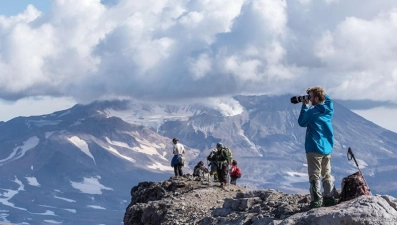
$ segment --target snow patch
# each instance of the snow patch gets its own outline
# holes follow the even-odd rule
[[[121,154],[115,149],[113,147],[109,146],[107,147],[103,146],[101,146],[105,149],[118,156],[132,162],[136,162],[137,161],[132,158],[127,156],[125,156]]]
[[[16,160],[23,157],[28,150],[30,150],[35,147],[39,144],[39,138],[35,136],[34,136],[32,137],[31,137],[24,142],[22,146],[19,146],[13,149],[13,151],[7,158],[0,160],[0,166],[4,164],[5,162],[10,161]]]
[[[167,160],[164,156],[159,154],[157,150],[157,148],[160,148],[160,146],[155,144],[151,143],[144,139],[135,138],[140,144],[140,146],[138,147],[130,147],[127,143],[123,142],[115,141],[110,140],[108,137],[105,137],[107,142],[112,145],[132,150],[138,152],[143,153],[149,155],[157,155],[164,159],[165,160]]]
[[[85,141],[76,136],[74,136],[72,137],[67,139],[71,142],[77,147],[84,153],[93,159],[95,165],[96,163],[94,157],[92,155],[89,150],[88,145]]]
[[[87,205],[87,207],[95,209],[99,209],[106,210],[106,208],[100,206],[94,205]]]
[[[169,166],[165,166],[160,163],[156,162],[154,164],[150,166],[149,164],[148,166],[149,168],[154,169],[159,169],[161,171],[173,171],[173,168]]]
[[[77,202],[74,200],[65,198],[57,196],[54,196],[55,199],[58,199],[63,200],[69,202]]]
[[[80,190],[82,193],[91,194],[102,194],[102,191],[100,190],[113,190],[112,188],[106,187],[99,183],[98,179],[100,179],[99,175],[97,178],[93,177],[89,177],[89,178],[84,177],[84,178],[83,182],[76,182],[70,181],[73,188]]]
[[[78,212],[74,209],[64,209],[62,210],[68,211],[72,213],[74,213]]]
[[[47,139],[55,132],[45,132],[45,138]]]
[[[60,222],[52,220],[44,220],[44,222],[51,224],[62,224],[62,222]]]
[[[379,149],[389,153],[393,154],[393,152],[385,148],[381,147]]]
[[[53,211],[47,210],[43,213],[33,213],[31,214],[40,215],[53,216],[57,216],[56,215]]]
[[[17,207],[12,203],[8,201],[10,200],[21,191],[24,191],[24,186],[22,182],[15,177],[15,178],[14,182],[18,184],[19,186],[17,190],[5,189],[0,189],[0,191],[4,191],[5,192],[0,192],[0,203],[6,206],[25,211],[28,209]]]
[[[40,187],[40,185],[35,177],[25,177],[27,180],[29,185],[34,186]]]

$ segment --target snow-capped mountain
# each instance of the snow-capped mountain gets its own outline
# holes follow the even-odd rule
[[[201,104],[172,105],[166,104],[146,104],[125,101],[95,102],[89,105],[77,105],[69,109],[48,115],[27,117],[17,117],[0,125],[0,222],[10,222],[23,224],[122,224],[124,211],[130,201],[130,189],[140,181],[157,181],[167,179],[174,174],[170,164],[172,144],[171,139],[176,136],[187,149],[187,162],[183,171],[190,172],[198,161],[204,161],[217,142],[221,142],[230,147],[243,172],[243,177],[238,180],[238,184],[256,188],[273,188],[288,192],[307,192],[308,186],[307,169],[303,143],[305,132],[297,123],[300,105],[290,104],[289,96],[235,96],[242,110],[237,113],[225,115],[219,111]],[[339,189],[341,179],[357,170],[353,162],[347,160],[346,153],[348,146],[352,148],[368,183],[373,193],[397,195],[397,190],[391,175],[397,171],[394,161],[396,157],[397,135],[366,120],[335,102],[335,113],[333,121],[335,136],[335,145],[332,161],[336,185]]]

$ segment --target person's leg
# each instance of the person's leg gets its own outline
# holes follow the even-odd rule
[[[216,169],[213,174],[214,176],[214,182],[218,182],[219,178],[218,180],[218,173]]]
[[[237,176],[230,176],[231,178],[230,184],[236,185]]]
[[[180,163],[178,166],[178,170],[179,176],[183,176],[182,166]]]
[[[223,185],[223,184],[222,181],[223,183],[222,178],[222,172],[220,167],[217,167],[217,174],[218,180],[221,185]]]
[[[174,165],[174,172],[176,178],[178,176],[178,172],[177,165]]]
[[[221,171],[221,177],[218,178],[221,179],[223,184],[226,185],[228,181],[227,179],[228,173],[228,169],[227,165],[223,165]]]
[[[311,201],[310,205],[312,208],[315,207],[320,207],[322,204],[322,195],[321,190],[320,179],[321,163],[323,155],[315,153],[307,153],[306,156],[307,156],[308,172],[310,187]]]
[[[324,191],[324,193],[323,202],[325,206],[331,206],[336,204],[334,197],[337,193],[336,189],[334,185],[334,178],[331,174],[331,154],[327,155],[322,158],[321,167],[322,183]]]
[[[324,196],[329,197],[331,197],[332,192],[334,188],[334,178],[331,174],[331,155],[327,155],[322,158],[321,165],[321,170],[322,180],[324,191]]]

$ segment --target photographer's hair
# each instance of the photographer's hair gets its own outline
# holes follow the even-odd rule
[[[313,92],[311,93],[315,96],[313,97],[318,97],[318,98],[320,102],[324,102],[325,98],[325,96],[326,94],[324,89],[320,87],[313,87],[308,89],[308,93]]]

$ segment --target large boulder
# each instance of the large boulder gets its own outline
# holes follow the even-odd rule
[[[276,224],[281,225],[298,225],[302,224],[333,225],[337,224],[342,225],[361,225],[365,224],[376,225],[393,225],[397,224],[397,210],[396,206],[397,200],[390,196],[362,196],[355,199],[341,203],[331,207],[324,207],[293,215],[279,223]]]

